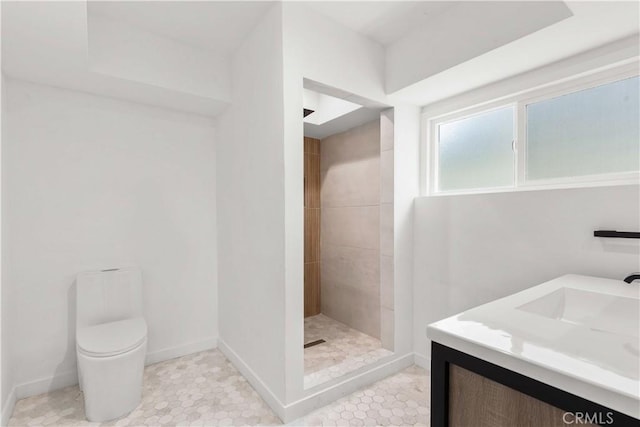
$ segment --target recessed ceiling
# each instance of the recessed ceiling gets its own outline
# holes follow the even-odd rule
[[[381,109],[372,109],[363,107],[319,125],[315,125],[311,123],[304,122],[304,136],[319,139],[323,139],[336,134],[344,132],[366,123],[379,119],[380,115]]]
[[[417,28],[436,18],[442,12],[464,2],[444,1],[318,1],[304,3],[314,10],[355,31],[360,33],[385,46],[395,42]]]
[[[271,1],[88,1],[91,12],[113,19],[125,22],[151,32],[205,49],[226,54],[232,53],[241,43],[244,38],[273,4]]]
[[[637,56],[638,35],[640,28],[640,4],[636,2],[612,1],[577,1],[565,3],[573,14],[570,18],[561,21],[466,61],[389,95],[394,101],[424,106],[521,74],[614,42],[633,42]]]
[[[303,108],[313,112],[307,114],[304,118],[304,122],[316,125],[320,125],[363,107],[363,106],[346,100],[317,92],[307,89],[303,89]]]
[[[303,107],[315,110],[312,114],[303,119],[305,136],[320,139],[349,130],[380,118],[380,112],[390,107],[336,88],[330,87],[308,79],[304,79]],[[312,117],[317,114],[317,120]]]
[[[218,115],[228,106],[230,90],[229,78],[220,79],[221,85],[216,89],[208,84],[219,75],[231,74],[227,70],[227,60],[220,55],[176,42],[171,50],[163,42],[170,39],[147,32],[139,37],[134,37],[132,32],[120,32],[117,38],[105,37],[121,46],[127,55],[97,56],[108,61],[94,61],[96,53],[107,52],[95,47],[95,33],[94,22],[89,22],[86,2],[77,1],[2,2],[2,72],[9,77],[79,91],[210,116]],[[182,86],[186,82],[197,86],[195,91]],[[153,74],[146,71],[155,67],[159,71]],[[215,70],[207,64],[221,64]],[[153,43],[149,45],[140,44],[140,40]],[[189,60],[180,62],[185,57]],[[112,67],[104,67],[105,63]]]

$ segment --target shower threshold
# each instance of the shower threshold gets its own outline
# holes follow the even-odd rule
[[[305,344],[304,355],[305,372],[304,379],[304,388],[306,389],[339,377],[369,365],[394,353],[382,347],[380,340],[356,330],[323,314],[305,318],[305,342],[312,344],[322,339],[326,342],[308,347]]]

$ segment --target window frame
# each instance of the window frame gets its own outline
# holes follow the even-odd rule
[[[514,151],[514,180],[517,173],[515,166],[517,162],[515,151],[515,140],[518,138],[517,133],[517,111],[518,105],[514,102],[510,102],[505,104],[496,105],[489,108],[474,109],[472,113],[466,110],[449,116],[444,120],[434,123],[433,136],[434,140],[433,165],[433,181],[434,189],[438,189],[439,181],[439,132],[440,126],[446,124],[457,121],[470,118],[495,111],[507,108],[511,108],[513,112],[512,116],[513,132],[512,151]],[[446,193],[455,193],[472,191],[475,189],[460,189],[458,190],[438,191],[437,194]],[[486,190],[493,190],[498,191],[513,188],[513,184],[508,186],[493,187],[483,188]]]
[[[624,63],[594,70],[496,99],[445,113],[429,116],[428,111],[422,113],[422,120],[421,193],[425,196],[472,194],[570,188],[636,184],[640,183],[640,171],[607,173],[545,179],[541,180],[526,180],[526,158],[527,146],[526,131],[527,127],[526,106],[531,104],[626,79],[640,76],[640,62],[635,58]],[[506,107],[514,107],[514,141],[512,146],[514,153],[514,176],[513,185],[502,187],[438,191],[439,163],[439,144],[438,131],[440,125],[478,115]]]

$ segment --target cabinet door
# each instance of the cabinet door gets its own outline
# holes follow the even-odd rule
[[[511,427],[515,426],[524,427],[530,426],[535,427],[543,426],[547,427],[576,426],[576,420],[574,416],[558,408],[453,364],[451,364],[449,370],[449,423],[451,427]],[[590,426],[594,424],[580,422],[579,426]]]

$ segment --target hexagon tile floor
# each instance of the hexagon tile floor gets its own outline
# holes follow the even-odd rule
[[[381,341],[322,314],[319,314],[304,319],[304,339],[305,343],[322,339],[326,342],[304,349],[304,362],[305,366],[304,387],[309,388],[359,369],[394,353],[381,347]]]
[[[90,423],[84,419],[82,394],[76,385],[49,393],[23,399],[17,402],[8,426],[213,426],[232,425],[243,426],[266,425],[283,425],[280,421],[244,378],[218,350],[210,350],[151,365],[145,368],[143,398],[139,407],[126,417],[106,423]],[[305,417],[289,424],[297,426],[357,426],[390,425],[403,426],[428,424],[429,410],[428,376],[425,370],[414,366],[315,411]]]

